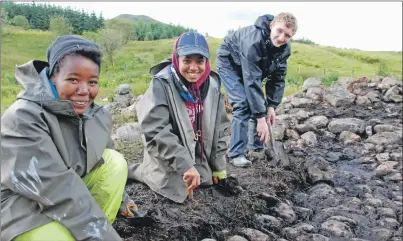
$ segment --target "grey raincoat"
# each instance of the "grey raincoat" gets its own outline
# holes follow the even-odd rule
[[[291,54],[290,45],[289,43],[278,48],[271,45],[269,24],[275,17],[269,14],[258,17],[253,26],[252,25],[241,28],[225,38],[217,53],[216,67],[232,68],[244,82],[244,86],[248,86],[245,90],[251,112],[257,119],[266,115],[267,107],[272,107],[276,108],[280,103],[283,95],[285,84],[285,77],[287,69],[287,59]],[[261,87],[262,79],[268,78],[266,85],[266,100],[263,91]],[[230,62],[232,66],[226,66],[225,62]]]
[[[220,91],[221,83],[217,74],[211,72],[208,92],[204,101],[203,120],[202,118],[204,149],[205,153],[204,160],[200,163],[200,155],[196,146],[195,135],[185,104],[173,82],[170,70],[171,63],[169,58],[154,67],[150,71],[153,76],[150,86],[147,91],[136,106],[138,118],[141,125],[145,146],[143,163],[130,165],[128,177],[145,183],[154,191],[176,202],[182,203],[186,198],[188,193],[185,182],[183,180],[183,175],[190,167],[195,166],[201,176],[201,185],[212,185],[212,172],[226,170],[225,154],[226,148],[226,140],[224,134],[225,129],[229,126],[229,120],[226,114],[223,96]]]
[[[122,240],[108,222],[103,212],[89,192],[82,178],[96,166],[102,164],[101,156],[105,148],[113,147],[110,136],[112,121],[110,114],[104,108],[94,105],[90,112],[81,118],[75,113],[71,103],[67,101],[59,101],[54,98],[46,75],[48,63],[36,60],[17,67],[16,72],[16,78],[23,87],[23,91],[18,96],[16,102],[9,107],[1,118],[1,241],[8,241],[25,232],[53,221],[57,221],[67,228],[76,240]]]

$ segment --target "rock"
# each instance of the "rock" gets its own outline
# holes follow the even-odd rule
[[[329,241],[329,238],[325,236],[318,234],[310,234],[306,235],[303,235],[302,237],[303,239],[297,241]]]
[[[132,87],[128,84],[121,84],[115,89],[115,93],[118,95],[125,95],[130,93],[132,89]]]
[[[391,230],[383,228],[374,228],[370,230],[372,231],[372,233],[371,238],[372,236],[373,240],[380,241],[386,241],[390,239],[393,235],[393,232]]]
[[[303,89],[306,90],[313,87],[320,87],[321,85],[321,80],[316,78],[309,78],[305,80],[303,84]]]
[[[396,219],[392,218],[384,218],[379,220],[378,220],[377,224],[381,227],[386,228],[392,230],[397,230],[397,228],[398,228],[400,224],[399,223]]]
[[[322,223],[320,228],[321,232],[325,234],[325,235],[341,237],[348,238],[353,237],[353,233],[350,227],[346,224],[342,222],[334,220],[329,220],[323,223]]]
[[[341,85],[342,86],[347,89],[350,88],[351,85],[357,81],[354,78],[350,77],[340,77],[337,81],[337,83]]]
[[[307,95],[312,94],[322,97],[324,92],[324,89],[321,87],[312,87],[307,89],[307,93],[306,93]]]
[[[376,145],[375,148],[376,153],[378,153],[378,154],[383,152],[385,149],[382,145]]]
[[[337,136],[336,135],[330,132],[326,131],[324,131],[323,136],[324,137],[329,139],[333,139]]]
[[[136,100],[134,95],[130,93],[123,95],[115,95],[113,102],[118,103],[122,106],[125,107],[127,107],[133,104],[135,101]]]
[[[300,231],[295,229],[296,228],[286,227],[285,229],[284,227],[281,233],[283,236],[289,240],[295,240],[301,233]]]
[[[302,134],[303,133],[310,131],[315,131],[317,130],[315,126],[311,124],[298,124],[295,128],[298,132]]]
[[[372,127],[378,124],[382,124],[382,121],[378,119],[374,118],[372,120],[371,118],[368,122],[368,126],[369,125]]]
[[[376,155],[376,159],[380,165],[382,163],[390,160],[389,153],[380,153]]]
[[[387,89],[392,87],[393,86],[398,86],[396,85],[401,86],[402,84],[402,82],[397,80],[395,77],[386,77],[382,79],[381,84]]]
[[[391,161],[387,161],[382,163],[376,168],[375,173],[376,171],[376,176],[384,176],[391,173],[395,172],[394,168],[400,163],[392,161]]]
[[[357,226],[357,221],[353,219],[342,216],[333,216],[328,219],[329,220],[334,220],[345,223],[350,226],[354,226],[353,227]]]
[[[305,98],[292,97],[291,100],[291,104],[292,104],[294,108],[307,107],[308,107],[314,103],[313,100]]]
[[[284,139],[285,127],[284,127],[281,125],[274,125],[272,128],[273,132],[273,136],[275,140],[279,140],[280,141]]]
[[[396,152],[392,153],[390,155],[391,160],[394,161],[401,162],[402,160],[402,153],[400,152],[396,153]]]
[[[357,238],[351,238],[353,239],[349,239],[349,241],[368,241],[370,240]]]
[[[394,86],[387,90],[383,97],[383,100],[387,102],[391,101],[396,102],[402,102],[402,96],[401,92],[402,92],[400,87],[396,86]]]
[[[363,203],[366,205],[372,206],[375,207],[381,207],[383,204],[382,200],[374,198],[369,198],[371,197],[364,199]]]
[[[288,224],[291,224],[295,222],[297,218],[297,217],[293,209],[288,204],[280,202],[273,210],[274,212]]]
[[[289,128],[292,129],[298,124],[298,121],[295,116],[288,114],[284,114],[282,115],[277,115],[276,118],[276,125],[282,125],[284,128],[289,129]]]
[[[297,131],[296,131],[292,129],[287,129],[285,133],[285,134],[288,139],[297,140],[300,138],[300,137]]]
[[[340,139],[343,141],[345,145],[348,144],[352,144],[356,142],[359,142],[361,139],[362,138],[354,133],[347,131],[342,131],[340,135]]]
[[[365,96],[373,103],[375,103],[381,101],[381,96],[379,92],[377,91],[369,91]]]
[[[293,115],[294,115],[297,120],[304,120],[308,118],[312,115],[311,113],[306,111],[302,109],[292,109],[297,111],[295,112],[294,113],[291,109],[289,113]]]
[[[396,132],[381,132],[367,138],[367,142],[377,145],[385,145],[400,144],[401,140],[401,132],[400,134]]]
[[[313,212],[312,210],[308,208],[300,207],[296,206],[298,207],[294,207],[294,210],[298,217],[302,219],[303,220],[307,220],[312,216]]]
[[[400,133],[402,129],[398,127],[392,125],[384,124],[381,124],[374,126],[374,129],[375,133],[388,132],[394,132],[399,131]]]
[[[307,144],[309,146],[313,147],[317,145],[317,141],[316,134],[314,132],[310,131],[308,132],[307,132],[301,135],[301,139],[303,139]]]
[[[395,212],[392,208],[388,208],[380,207],[381,208],[377,208],[377,212],[379,216],[384,217],[392,218],[396,219],[396,217],[397,217]]]
[[[371,100],[366,96],[362,96],[361,95],[357,96],[357,97],[355,101],[356,104],[359,105],[364,106],[369,105],[371,104]]]
[[[218,241],[215,239],[205,238],[207,239],[200,240],[203,241]]]
[[[334,190],[334,188],[327,184],[323,183],[319,183],[310,188],[307,193],[312,197],[320,199],[328,196],[335,195],[336,193]]]
[[[365,122],[362,120],[355,118],[346,118],[342,119],[334,119],[329,123],[328,128],[330,132],[337,134],[342,132],[343,131],[349,131],[355,133],[361,134],[364,132],[365,126]]]
[[[300,233],[306,232],[309,233],[314,231],[314,226],[311,225],[306,223],[300,223],[296,225],[293,228],[297,230]]]
[[[235,235],[236,236],[232,236],[228,239],[226,240],[229,241],[247,241],[249,240],[241,236]]]
[[[136,108],[135,104],[133,104],[127,107],[122,109],[121,112],[121,116],[127,118],[136,118],[137,116]]]
[[[343,153],[339,152],[328,152],[326,155],[326,160],[330,162],[334,163],[340,160],[341,158],[342,156],[343,158]]]
[[[336,107],[341,106],[348,105],[354,102],[355,98],[355,95],[351,93],[345,88],[337,84],[336,84],[326,90],[325,91],[323,98],[333,106]]]
[[[265,228],[271,230],[279,230],[282,226],[283,225],[281,220],[275,217],[268,215],[258,214],[260,215],[256,215],[256,220]]]
[[[385,179],[383,180],[390,181],[402,181],[402,175],[399,171],[398,173],[391,174],[383,177]]]
[[[368,150],[374,150],[375,149],[375,145],[371,143],[365,143],[364,146],[365,149]]]
[[[103,100],[102,98],[102,102],[108,102],[109,101],[108,98],[104,98]]]
[[[305,124],[310,124],[314,126],[319,129],[320,128],[325,128],[329,122],[328,118],[325,116],[312,116],[314,117],[310,117],[307,121],[306,119]]]
[[[358,184],[354,185],[353,189],[356,194],[360,197],[361,197],[365,194],[368,193],[372,193],[372,190],[370,186],[363,184]]]
[[[245,237],[249,240],[264,241],[268,241],[272,240],[269,236],[258,230],[249,228],[242,228],[239,232],[241,235]],[[241,241],[240,239],[239,241]]]
[[[141,134],[142,136],[140,124],[136,122],[137,123],[127,123],[120,127],[116,130],[116,135],[119,140],[126,141],[136,141],[141,140]]]

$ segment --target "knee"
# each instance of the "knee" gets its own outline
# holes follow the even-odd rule
[[[128,171],[128,167],[127,162],[122,154],[115,150],[111,149],[105,149],[102,155],[102,157],[105,163],[104,165],[108,165],[108,169],[114,170],[114,173],[119,174],[117,175],[127,176]]]
[[[246,101],[240,101],[238,102],[234,102],[232,106],[233,115],[239,117],[243,119],[249,119],[250,115],[250,112],[249,107]]]

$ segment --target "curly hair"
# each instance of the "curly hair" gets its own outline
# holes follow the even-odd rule
[[[295,34],[296,33],[298,29],[298,25],[296,17],[291,13],[287,12],[282,12],[275,16],[276,17],[272,20],[272,24],[276,23],[277,22],[284,22],[287,28],[292,28],[293,30],[293,34]]]

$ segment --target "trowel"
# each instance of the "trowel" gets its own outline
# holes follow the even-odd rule
[[[268,129],[269,131],[270,143],[267,138],[266,141],[266,146],[269,148],[266,150],[266,154],[269,160],[269,164],[272,166],[277,167],[281,167],[285,168],[290,166],[290,161],[288,156],[285,151],[283,142],[275,141],[273,135],[273,131],[271,123],[269,121],[268,125]]]

